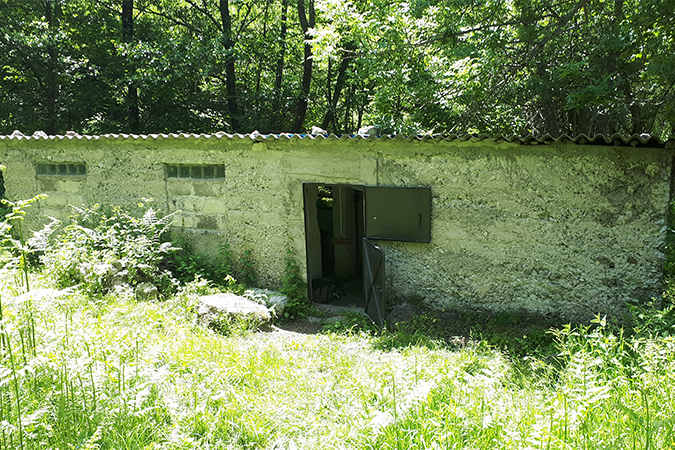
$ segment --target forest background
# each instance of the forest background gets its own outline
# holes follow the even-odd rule
[[[531,135],[649,133],[666,138],[675,134],[675,0],[305,0],[0,0],[0,135],[18,129],[27,134],[40,130],[59,135],[69,130],[89,134],[115,133],[216,132],[302,133],[315,126],[337,134],[354,134],[361,126],[377,126],[381,133],[470,133]]]

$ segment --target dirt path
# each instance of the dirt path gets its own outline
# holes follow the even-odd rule
[[[344,319],[347,313],[355,313],[366,314],[362,308],[336,306],[327,304],[316,304],[315,306],[322,316],[310,316],[300,319],[287,320],[274,325],[271,332],[262,332],[269,338],[277,338],[281,339],[286,338],[293,339],[297,339],[322,333],[324,329],[324,325]]]

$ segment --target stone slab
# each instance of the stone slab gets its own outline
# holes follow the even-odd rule
[[[218,331],[226,331],[225,329],[228,325],[237,321],[244,321],[252,328],[264,330],[270,329],[272,317],[267,307],[252,300],[232,293],[220,293],[212,295],[198,297],[198,304],[197,313],[199,322],[203,325]]]

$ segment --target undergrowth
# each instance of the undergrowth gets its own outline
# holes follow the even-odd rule
[[[300,268],[294,258],[290,249],[287,249],[286,254],[284,272],[282,280],[282,286],[280,290],[288,299],[286,304],[283,318],[288,319],[302,318],[307,316],[313,309],[312,305],[307,297],[307,285],[302,278],[300,274]]]
[[[434,321],[422,319],[408,345],[382,345],[382,339],[395,333],[363,330],[273,339],[241,329],[224,336],[196,324],[192,310],[197,296],[213,292],[208,283],[200,279],[183,285],[163,302],[138,302],[133,295],[90,296],[84,291],[56,291],[48,288],[50,280],[39,273],[28,273],[34,290],[21,296],[17,269],[0,268],[2,309],[0,331],[0,449],[76,448],[127,449],[277,448],[318,449],[446,448],[505,449],[542,448],[557,449],[580,448],[595,449],[672,448],[674,444],[675,341],[671,338],[630,338],[615,332],[601,317],[587,327],[562,327],[552,335],[558,352],[553,361],[528,355],[518,364],[487,342],[471,341],[451,348],[440,341],[423,340],[422,329],[436,326]],[[345,325],[358,318],[347,316]]]
[[[179,281],[185,283],[189,282],[197,275],[214,283],[222,286],[227,284],[226,279],[228,275],[232,276],[234,263],[232,253],[229,244],[221,244],[218,248],[215,258],[196,252],[188,235],[174,233],[170,237],[171,245],[177,249],[166,258],[165,263],[167,267]]]
[[[168,219],[147,209],[139,220],[120,212],[81,212],[73,224],[66,226],[54,246],[29,245],[27,239],[19,239],[16,248],[0,250],[0,261],[19,261],[23,252],[39,254],[44,266],[26,270],[24,265],[7,263],[0,270],[0,449],[292,449],[423,449],[438,448],[504,449],[675,449],[675,340],[671,332],[673,288],[669,285],[663,301],[635,315],[636,325],[629,334],[600,316],[588,325],[551,327],[509,314],[469,313],[423,314],[385,330],[376,330],[364,316],[349,314],[327,326],[326,334],[278,336],[252,332],[240,324],[229,325],[224,335],[199,325],[194,314],[197,297],[221,290],[199,275],[162,291],[163,301],[140,301],[132,289],[116,289],[106,273],[113,266],[121,283],[142,283],[163,273],[166,257],[175,251],[162,237]],[[285,293],[299,305],[293,314],[310,313],[296,263],[289,252],[284,280]],[[240,290],[242,286],[226,275],[224,283]]]
[[[171,273],[161,267],[166,256],[177,249],[162,239],[167,232],[172,220],[173,214],[162,216],[146,202],[139,204],[139,216],[134,215],[119,208],[113,208],[109,211],[105,211],[96,204],[91,208],[81,208],[73,207],[74,213],[71,217],[70,222],[61,229],[56,238],[47,242],[48,236],[41,236],[36,245],[42,251],[41,260],[45,268],[45,272],[52,276],[57,286],[62,288],[78,285],[91,295],[98,296],[104,295],[116,289],[135,289],[143,283],[149,283],[155,286],[161,294],[174,292],[176,284]]]

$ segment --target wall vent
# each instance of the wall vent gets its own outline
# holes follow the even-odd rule
[[[86,165],[82,163],[36,163],[36,173],[40,176],[80,176],[78,177],[86,176]]]
[[[166,179],[181,179],[216,180],[225,178],[225,169],[224,165],[198,165],[176,164],[165,164]]]

